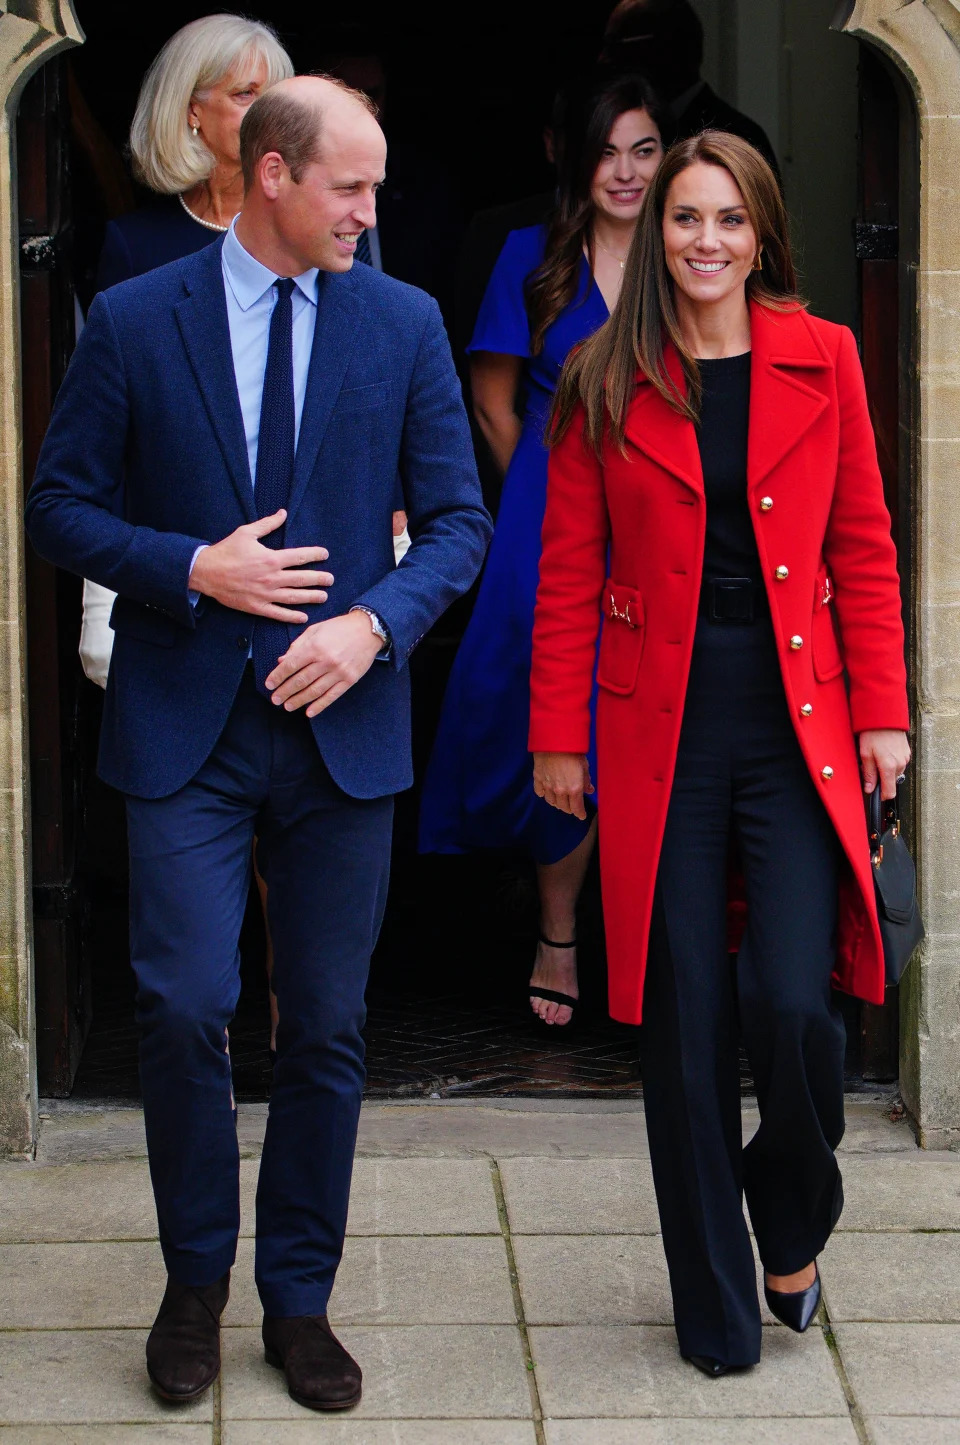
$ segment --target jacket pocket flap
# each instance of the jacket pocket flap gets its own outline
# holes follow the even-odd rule
[[[644,611],[642,598],[637,589],[627,585],[617,583],[608,578],[604,586],[603,605],[604,615],[612,622],[620,622],[631,628],[643,627],[644,622]]]

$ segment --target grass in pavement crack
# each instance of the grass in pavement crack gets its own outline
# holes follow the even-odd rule
[[[547,1445],[543,1427],[543,1415],[534,1361],[526,1322],[518,1272],[506,1206],[502,1180],[498,1164],[495,1159],[490,1159],[491,1172],[501,1232],[505,1247],[517,1326],[520,1334],[531,1402],[533,1421],[537,1445]]]

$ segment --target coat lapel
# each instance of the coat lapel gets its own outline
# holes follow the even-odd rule
[[[696,431],[693,423],[669,404],[647,377],[641,374],[638,378],[636,395],[628,411],[625,426],[626,439],[656,464],[684,483],[700,496],[704,493],[703,477]],[[678,390],[684,392],[686,384],[680,362],[672,345],[668,345],[664,354],[667,370]]]
[[[249,522],[256,519],[252,480],[250,474],[245,434],[234,370],[221,265],[221,244],[215,243],[197,253],[184,269],[184,283],[189,295],[174,308],[185,348],[213,430],[244,514]]]
[[[321,272],[319,278],[318,305],[308,378],[295,461],[293,486],[288,513],[288,523],[295,515],[314,469],[321,444],[345,377],[360,331],[361,306],[351,287],[349,273],[341,277]]]
[[[817,420],[828,405],[827,396],[814,385],[819,373],[832,367],[831,360],[802,312],[779,313],[754,303],[751,307],[751,335],[752,351],[750,413],[748,453],[748,485],[751,490],[759,485],[785,458]]]

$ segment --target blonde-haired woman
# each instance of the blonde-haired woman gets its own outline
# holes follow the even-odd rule
[[[264,23],[223,12],[197,19],[176,32],[160,51],[144,78],[130,132],[130,150],[135,176],[158,197],[148,205],[108,223],[97,278],[97,289],[103,289],[199,250],[225,232],[243,204],[243,182],[239,159],[239,129],[248,106],[271,85],[293,74],[292,62],[271,28]]]

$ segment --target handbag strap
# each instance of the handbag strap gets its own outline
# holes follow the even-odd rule
[[[867,798],[869,841],[873,863],[877,867],[882,859],[883,849],[883,837],[889,831],[893,830],[893,836],[898,836],[900,829],[900,813],[899,784],[894,798],[884,802],[881,797],[881,785],[878,777],[876,785]]]

